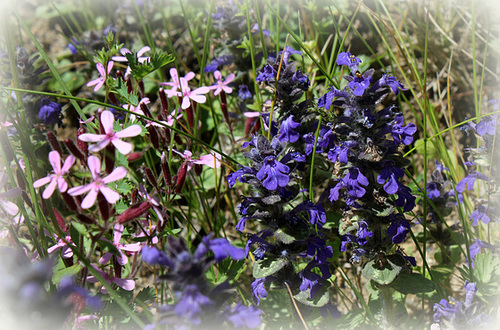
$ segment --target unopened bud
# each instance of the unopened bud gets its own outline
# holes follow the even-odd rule
[[[56,223],[53,224],[57,226],[62,230],[60,231],[66,232],[68,228],[63,218],[57,209],[53,209],[56,220]]]
[[[88,156],[88,143],[79,139],[78,137],[82,134],[86,133],[85,128],[84,130],[81,126],[77,131],[77,145],[78,147],[82,152],[85,156],[85,157]]]
[[[116,217],[116,218],[120,224],[126,223],[127,222],[138,218],[150,209],[152,204],[148,201],[144,201],[144,202],[139,203],[132,206]]]
[[[85,159],[85,157],[83,154],[79,149],[74,143],[72,140],[68,139],[67,138],[64,142],[66,146],[73,156],[82,161],[86,160]]]
[[[187,171],[188,163],[186,162],[184,162],[181,166],[178,172],[176,183],[176,187],[174,191],[177,193],[180,193],[185,182],[186,177],[187,175]]]
[[[158,150],[160,146],[158,134],[156,130],[155,126],[151,125],[148,128],[148,132],[152,143],[154,148]]]
[[[109,219],[110,215],[110,211],[109,204],[106,199],[102,194],[103,193],[99,192],[97,197],[97,201],[100,212],[103,220],[106,221]]]
[[[135,161],[143,157],[143,152],[132,152],[128,154],[127,153],[127,157],[126,155],[128,161],[131,162]]]
[[[53,150],[57,151],[60,155],[61,157],[63,154],[61,147],[57,138],[53,132],[52,131],[48,131],[47,134],[47,139],[51,146],[52,146]]]
[[[77,204],[75,202],[74,198],[66,192],[65,191],[62,195],[63,199],[68,207],[71,211],[76,211],[78,208]]]
[[[76,217],[78,220],[86,224],[95,224],[96,222],[96,220],[86,215],[82,214],[77,214]]]
[[[168,102],[163,88],[160,88],[159,91],[159,95],[161,103],[161,113],[165,119],[162,120],[166,120],[168,114]]]

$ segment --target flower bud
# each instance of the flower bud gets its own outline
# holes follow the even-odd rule
[[[66,232],[68,228],[63,218],[57,209],[53,209],[56,220],[57,221],[53,224],[61,229],[61,231]]]
[[[120,224],[126,223],[127,222],[138,218],[150,209],[152,205],[150,201],[146,201],[133,205],[122,213],[116,217],[116,218]]]
[[[168,115],[168,102],[163,88],[160,88],[159,91],[159,95],[161,103],[161,113],[164,118],[166,118],[162,120],[166,120],[166,119]]]
[[[47,134],[47,139],[48,141],[51,145],[53,149],[53,150],[57,151],[62,157],[63,153],[61,147],[57,138],[53,132],[52,131],[48,131]]]
[[[176,187],[174,191],[177,193],[180,193],[185,182],[185,181],[187,174],[187,169],[188,163],[186,162],[184,162],[181,166],[178,172],[176,183],[175,185]]]
[[[88,224],[96,224],[96,220],[87,216],[83,214],[78,214],[77,213],[76,218],[83,223]]]
[[[142,152],[131,152],[126,156],[128,161],[131,162],[141,159],[144,153]]]
[[[74,143],[72,140],[68,139],[67,138],[64,142],[66,146],[71,153],[71,154],[77,158],[82,161],[85,161],[85,157],[83,154]]]
[[[71,211],[76,211],[78,208],[77,204],[75,202],[74,198],[66,192],[65,191],[62,195],[63,199],[68,207]]]

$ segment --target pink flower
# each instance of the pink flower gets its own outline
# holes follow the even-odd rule
[[[207,94],[210,90],[207,86],[203,86],[191,91],[185,78],[180,78],[180,83],[181,85],[182,95],[179,91],[178,95],[183,97],[181,107],[182,109],[186,109],[191,105],[191,100],[200,103],[204,103],[206,100],[206,96],[201,94]]]
[[[138,51],[136,55],[139,63],[143,63],[150,60],[150,57],[141,56],[146,52],[150,51],[150,47],[148,46],[144,46],[146,47],[143,47]],[[114,56],[113,55],[112,60],[119,62],[128,62],[128,58],[124,55],[133,53],[128,49],[126,48],[122,48],[121,47],[120,52],[123,56]],[[128,78],[131,73],[131,69],[130,66],[128,66],[125,73],[125,77]]]
[[[119,194],[105,185],[107,184],[122,179],[126,176],[127,170],[122,166],[114,169],[109,175],[101,179],[100,175],[101,167],[101,162],[98,157],[91,155],[88,159],[88,166],[92,176],[93,182],[86,185],[72,188],[68,190],[68,194],[75,196],[89,192],[83,200],[81,204],[82,209],[87,209],[94,205],[99,191],[111,205],[115,203],[121,198]]]
[[[168,98],[170,98],[178,95],[178,91],[181,87],[177,70],[175,68],[171,68],[169,72],[172,80],[172,82],[165,82],[158,84],[160,85],[164,85],[173,87],[169,90],[164,91]],[[189,72],[182,78],[188,81],[195,77],[195,76],[194,72]]]
[[[149,104],[150,103],[150,99],[146,97],[144,98],[142,98],[139,103],[136,107],[130,104],[125,104],[121,106],[124,108],[124,109],[140,115],[144,115],[144,113],[141,109],[140,104],[141,106],[141,103],[145,104]],[[130,114],[130,118],[132,121],[136,119],[136,115],[134,114]]]
[[[87,86],[92,86],[96,85],[94,89],[95,92],[99,90],[104,84],[112,68],[114,63],[113,61],[109,61],[107,65],[107,67],[106,72],[102,63],[97,63],[96,66],[98,71],[100,75],[100,77],[87,83],[86,87]]]
[[[47,253],[51,254],[61,249],[62,249],[61,253],[61,257],[65,259],[71,258],[73,256],[73,252],[69,246],[68,247],[67,243],[72,243],[71,237],[72,236],[68,235],[65,237],[65,241],[61,239],[59,239],[57,243],[53,246],[47,249]],[[58,236],[54,234],[55,237],[58,238]]]
[[[14,188],[10,189],[5,192],[0,193],[0,209],[8,214],[13,216],[17,214],[19,210],[18,206],[14,203],[3,198],[15,198],[21,195],[22,191],[18,186]],[[0,173],[0,189],[6,185],[8,181],[8,175],[5,173]]]
[[[188,164],[187,171],[188,171],[192,168],[193,164],[199,164],[208,166],[211,168],[219,168],[221,164],[220,162],[221,158],[220,154],[218,153],[203,155],[198,159],[194,159],[192,158],[192,154],[190,151],[186,150],[182,153],[181,153],[176,150],[172,150],[183,157]]]
[[[91,265],[108,283],[114,283],[123,289],[127,291],[132,291],[135,287],[135,281],[130,279],[124,279],[116,277],[111,276],[99,269],[95,266]],[[93,283],[98,282],[97,278],[94,276],[89,276],[88,275],[87,280],[89,283]],[[109,294],[109,293],[103,285],[100,290],[102,294]]]
[[[215,89],[214,94],[214,95],[218,95],[224,89],[225,93],[229,94],[232,92],[232,88],[227,85],[235,78],[235,74],[231,74],[225,79],[227,80],[223,81],[222,78],[220,71],[219,72],[218,70],[214,72],[214,76],[216,80],[216,84],[215,85],[210,87],[211,89]]]
[[[116,224],[114,228],[113,239],[113,243],[117,248],[120,254],[117,259],[117,260],[120,265],[125,265],[128,261],[128,257],[120,250],[131,252],[138,252],[141,248],[140,243],[128,244],[120,244],[121,237],[123,233],[124,226],[120,224]],[[101,264],[107,264],[110,260],[113,255],[111,252],[107,252],[97,261]]]
[[[75,162],[75,157],[71,155],[67,157],[61,169],[61,159],[60,154],[56,151],[50,151],[49,154],[49,160],[53,168],[54,173],[47,176],[43,178],[36,180],[33,184],[33,188],[38,188],[49,183],[49,184],[45,189],[42,195],[43,199],[48,199],[53,193],[57,184],[59,192],[66,192],[68,185],[66,181],[63,176],[68,172]]]
[[[106,110],[101,113],[101,121],[105,134],[98,134],[86,133],[82,134],[78,137],[81,141],[88,142],[95,142],[98,143],[89,147],[89,151],[93,152],[97,152],[106,147],[111,142],[119,152],[125,155],[132,151],[132,145],[119,139],[121,138],[137,136],[142,132],[141,126],[136,124],[128,127],[118,132],[114,132],[114,114],[110,111]]]

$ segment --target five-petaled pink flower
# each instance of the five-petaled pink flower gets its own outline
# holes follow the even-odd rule
[[[150,57],[142,56],[146,52],[150,51],[150,47],[149,46],[145,46],[140,49],[136,54],[139,63],[143,63],[150,60]],[[128,62],[128,60],[126,56],[126,54],[130,54],[132,53],[129,49],[125,48],[120,48],[120,53],[124,56],[113,56],[112,59],[113,60],[117,62]],[[128,66],[125,73],[125,77],[128,78],[131,73],[132,69]]]
[[[61,168],[61,159],[60,154],[56,151],[50,151],[49,154],[49,160],[55,172],[43,178],[37,180],[33,183],[33,187],[36,188],[40,187],[49,183],[49,184],[45,189],[42,195],[43,199],[48,199],[53,193],[57,184],[59,192],[66,192],[68,185],[66,181],[63,176],[68,172],[75,162],[75,157],[72,155],[68,156],[65,161],[63,166]]]
[[[231,73],[223,82],[221,72],[217,70],[214,72],[214,76],[216,80],[216,82],[213,86],[209,87],[214,90],[215,88],[214,95],[218,95],[223,89],[225,93],[229,94],[232,92],[232,88],[227,86],[235,77],[235,75]]]
[[[198,88],[194,90],[191,90],[188,85],[186,78],[180,78],[181,92],[178,92],[178,95],[183,97],[181,107],[183,109],[187,109],[191,104],[191,100],[200,103],[204,103],[206,100],[206,96],[202,94],[206,94],[210,91],[209,87],[203,86]]]
[[[181,87],[179,77],[176,68],[171,68],[169,72],[172,80],[172,82],[163,82],[158,85],[164,85],[173,87],[169,90],[164,91],[168,98],[170,98],[179,95],[178,91]],[[195,73],[193,72],[189,72],[182,78],[187,81],[188,81],[195,77]]]
[[[114,228],[113,239],[113,243],[117,248],[120,254],[117,258],[117,260],[120,265],[125,265],[128,261],[128,257],[120,250],[131,252],[138,252],[141,248],[141,243],[125,244],[121,244],[120,242],[122,234],[123,234],[124,226],[120,224],[116,224]],[[113,254],[109,252],[107,252],[97,261],[101,264],[107,264],[110,260]]]
[[[109,61],[107,65],[106,71],[103,65],[104,64],[98,63],[96,65],[97,69],[100,75],[100,77],[87,83],[86,87],[87,86],[92,86],[97,85],[93,88],[95,92],[99,90],[104,84],[112,68],[114,63],[113,61]]]
[[[111,142],[119,152],[125,155],[132,151],[132,146],[130,143],[120,140],[121,138],[137,136],[142,132],[141,126],[136,124],[130,126],[118,132],[114,132],[114,114],[110,111],[106,110],[101,113],[101,121],[105,134],[98,134],[86,133],[82,134],[78,137],[81,141],[88,142],[95,142],[96,144],[89,147],[89,151],[93,152],[97,152],[106,147]]]
[[[114,169],[109,175],[104,178],[100,178],[101,166],[101,162],[98,157],[91,155],[88,159],[88,166],[92,176],[93,182],[86,185],[72,188],[67,191],[72,196],[82,195],[87,192],[89,192],[83,200],[81,204],[82,209],[87,209],[94,205],[98,194],[100,192],[110,204],[115,204],[120,198],[120,194],[105,185],[107,184],[122,179],[126,176],[127,172],[126,168],[122,166]]]

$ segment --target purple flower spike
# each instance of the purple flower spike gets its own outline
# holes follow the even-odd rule
[[[269,156],[264,159],[263,165],[256,175],[257,179],[263,181],[262,183],[265,188],[269,190],[276,190],[278,186],[283,187],[287,186],[289,180],[289,176],[284,174],[289,173],[290,168],[276,160],[274,156]]]

